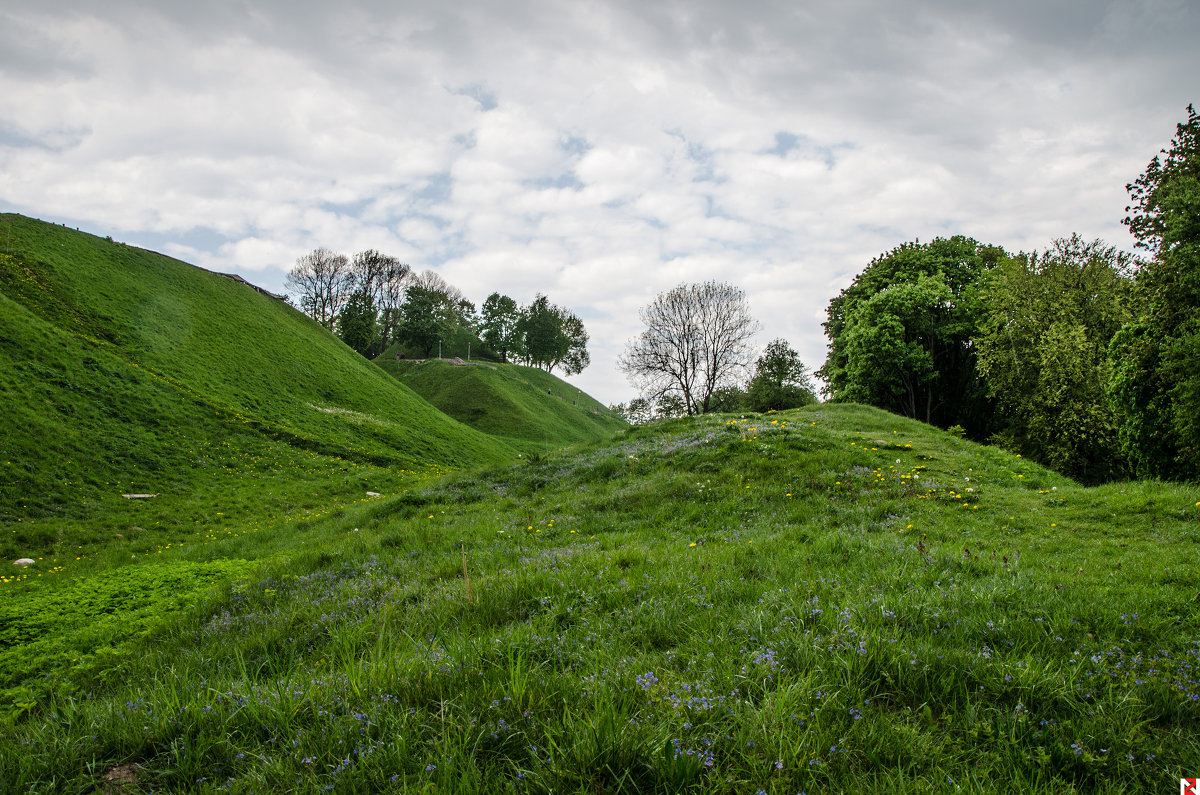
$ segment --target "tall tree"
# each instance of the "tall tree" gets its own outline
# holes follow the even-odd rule
[[[368,356],[382,352],[392,341],[399,318],[398,310],[403,298],[404,287],[411,273],[410,267],[397,259],[372,249],[355,254],[351,264],[351,272],[356,290],[361,290],[366,294],[378,314],[379,332]]]
[[[523,345],[526,361],[534,366],[543,367],[547,361],[559,358],[565,354],[565,345],[560,333],[560,319],[555,312],[547,297],[539,293],[530,304],[522,310],[522,315],[518,322],[518,329],[523,339]]]
[[[546,296],[538,294],[530,305],[523,310],[516,324],[515,332],[522,340],[521,347],[525,358],[529,363],[552,372],[556,366],[562,365],[566,374],[571,375],[581,372],[590,363],[590,356],[587,350],[588,334],[581,320],[567,309],[550,303]]]
[[[345,256],[323,248],[318,248],[299,258],[287,278],[285,283],[288,289],[298,294],[297,299],[300,309],[332,332],[336,318],[354,288],[349,259]]]
[[[448,338],[456,326],[456,317],[453,306],[446,295],[438,291],[413,285],[407,289],[405,299],[401,307],[401,322],[398,332],[399,339],[422,351],[424,356],[428,357],[439,342]]]
[[[1109,405],[1106,390],[1108,373],[1107,346],[1120,327],[1132,318],[1131,304],[1133,257],[1099,241],[1088,243],[1076,235],[1055,241],[1048,250],[1004,259],[987,277],[981,292],[981,319],[975,340],[979,370],[996,405],[996,442],[1084,482],[1095,483],[1121,476],[1125,469],[1117,438],[1117,419]]]
[[[337,319],[337,334],[346,344],[361,355],[369,356],[373,350],[378,334],[377,316],[371,296],[363,287],[352,292]]]
[[[509,296],[494,292],[484,301],[481,311],[482,341],[500,355],[502,361],[507,362],[510,353],[519,354],[520,341],[517,332],[517,325],[521,315],[517,302]]]
[[[1154,157],[1143,174],[1127,187],[1131,200],[1125,222],[1141,247],[1155,256],[1138,275],[1135,286],[1146,308],[1142,317],[1119,331],[1109,349],[1111,368],[1109,392],[1121,421],[1121,439],[1139,474],[1200,480],[1200,115],[1189,105],[1187,122],[1178,124],[1169,148]]]
[[[970,238],[958,236],[926,243],[907,243],[873,260],[854,282],[831,301],[824,326],[829,341],[829,355],[818,375],[827,381],[832,399],[863,402],[943,427],[960,424],[975,438],[986,438],[991,419],[991,407],[977,373],[972,339],[977,319],[975,299],[979,279],[1005,254],[1000,247],[982,245]]]
[[[797,352],[783,339],[777,339],[770,342],[756,361],[754,374],[746,388],[746,401],[751,410],[761,412],[794,408],[815,403],[816,399],[814,386],[805,366],[801,361]]]
[[[569,376],[581,373],[590,363],[590,355],[587,349],[589,335],[581,319],[573,313],[567,310],[559,308],[562,319],[561,332],[567,341],[566,351],[559,362],[552,363],[549,369],[558,364],[562,365],[564,374]]]
[[[734,385],[750,361],[749,342],[759,327],[750,314],[744,291],[729,284],[711,281],[698,284],[681,285],[657,297],[639,313],[647,328],[628,344],[618,364],[630,380],[649,401],[674,408],[681,407],[681,413],[694,414],[708,412],[713,392],[722,387]]]

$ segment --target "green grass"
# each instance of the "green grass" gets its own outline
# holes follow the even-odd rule
[[[21,216],[1,215],[6,251],[0,254],[0,388],[6,396],[6,410],[0,417],[0,522],[26,517],[75,518],[121,489],[174,494],[212,469],[212,451],[228,444],[254,454],[308,452],[370,466],[407,467],[420,464],[456,467],[499,462],[516,456],[510,447],[447,418],[293,308],[235,282],[163,256]]]
[[[1083,488],[1030,462],[879,411],[853,406],[819,406],[779,415],[685,419],[634,429],[565,454],[443,478],[382,499],[349,503],[330,514],[197,544],[181,527],[184,543],[85,574],[0,582],[0,618],[36,608],[41,621],[20,637],[45,639],[46,668],[7,685],[15,693],[0,741],[0,778],[12,792],[89,791],[119,778],[154,791],[807,792],[1170,792],[1200,759],[1200,623],[1192,565],[1200,538],[1200,489],[1148,482]],[[87,638],[90,616],[133,617],[128,633],[108,618]],[[162,612],[137,613],[151,599]]]
[[[572,444],[608,438],[628,425],[597,401],[570,384],[539,368],[500,363],[480,362],[463,365],[435,359],[419,362],[381,358],[376,360],[379,365],[443,412],[480,431],[500,438],[513,447],[528,452],[556,449]]]
[[[6,400],[0,419],[0,553],[9,559],[32,556],[69,569],[77,556],[135,554],[189,533],[197,540],[229,529],[268,526],[364,496],[365,491],[395,492],[415,476],[515,459],[517,451],[444,415],[291,307],[235,282],[163,256],[17,215],[2,215],[5,251],[0,252],[0,389]],[[122,498],[128,492],[160,495],[142,503]]]

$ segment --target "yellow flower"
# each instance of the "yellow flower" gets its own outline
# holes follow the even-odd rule
[[[697,546],[697,542],[693,542],[689,544],[689,547],[695,547]]]

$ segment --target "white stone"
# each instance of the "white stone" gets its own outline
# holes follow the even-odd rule
[[[377,497],[381,496],[380,493],[375,492],[371,491],[367,491],[366,494],[369,497]]]
[[[33,559],[25,558],[14,560],[13,565],[18,566],[24,567],[35,564],[35,561]]]

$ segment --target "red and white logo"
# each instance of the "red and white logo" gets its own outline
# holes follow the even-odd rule
[[[1186,778],[1180,780],[1180,795],[1200,795],[1200,778]]]

